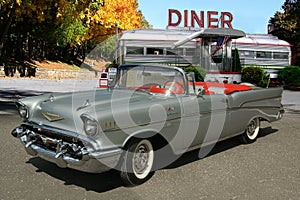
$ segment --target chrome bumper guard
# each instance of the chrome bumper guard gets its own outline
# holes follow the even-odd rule
[[[38,133],[23,126],[21,126],[14,129],[11,134],[15,137],[20,139],[25,148],[26,152],[30,155],[34,156],[38,156],[46,160],[54,163],[58,166],[62,168],[70,168],[85,172],[98,173],[102,172],[107,171],[115,167],[118,163],[122,150],[118,148],[112,150],[100,151],[93,151],[83,145],[83,143],[77,139],[74,140],[77,142],[68,142],[61,139],[57,139],[46,136],[40,133]]]

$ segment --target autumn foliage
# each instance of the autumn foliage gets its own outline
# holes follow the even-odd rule
[[[84,57],[85,54],[98,43],[104,40],[115,33],[115,23],[117,22],[120,31],[133,29],[143,27],[144,20],[141,11],[138,10],[138,2],[134,0],[43,0],[0,0],[0,61],[4,62],[9,59],[25,60],[38,58],[41,59],[48,58],[53,59],[76,60],[80,57]]]
[[[134,0],[126,0],[128,1],[120,0],[111,0],[105,2],[105,6],[98,10],[94,13],[90,13],[90,15],[81,15],[82,19],[86,19],[87,26],[90,27],[86,35],[87,38],[97,42],[101,41],[106,38],[107,35],[114,33],[115,29],[115,22],[117,22],[119,29],[124,30],[128,30],[140,27],[142,27],[142,16],[141,12],[137,11],[138,3]]]

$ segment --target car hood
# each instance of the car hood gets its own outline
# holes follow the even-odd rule
[[[151,98],[156,98],[150,94],[142,92],[135,92],[132,90],[115,90],[111,91],[104,89],[97,89],[99,90],[67,93],[56,93],[26,98],[19,100],[22,104],[26,104],[29,109],[29,116],[28,121],[41,125],[46,125],[78,133],[83,133],[83,123],[80,117],[83,113],[97,119],[111,115],[112,106],[116,110],[119,108],[123,108],[127,105],[137,102],[141,103],[147,101]]]

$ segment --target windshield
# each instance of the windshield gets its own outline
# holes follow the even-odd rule
[[[165,67],[151,66],[128,66],[124,67],[119,67],[119,74],[117,82],[115,88],[123,88],[141,91],[146,91],[151,93],[172,94],[184,94],[185,92],[184,79],[183,74],[179,71],[175,69]]]

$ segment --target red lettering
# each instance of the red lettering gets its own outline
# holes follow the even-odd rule
[[[174,26],[174,27],[178,26],[181,22],[182,18],[181,13],[177,10],[173,9],[169,9],[169,13],[168,15],[169,17],[168,22],[168,26]],[[173,14],[176,14],[177,16],[177,22],[173,22],[172,17]]]
[[[204,28],[205,22],[205,17],[207,17],[207,28],[216,28],[220,27],[225,28],[233,28],[232,23],[233,19],[233,15],[229,12],[221,12],[220,15],[218,11],[207,11],[206,16],[205,15],[204,11],[200,11],[198,14],[196,11],[192,10],[189,12],[189,10],[184,10],[182,15],[180,11],[179,11],[175,9],[169,9],[168,12],[168,26],[172,27],[176,27],[180,25],[183,19],[183,25],[185,28],[190,26],[194,29],[197,24],[200,28]],[[190,12],[190,17],[189,15]]]
[[[218,28],[218,24],[214,25],[212,24],[214,23],[218,23],[218,18],[214,18],[211,16],[216,15],[218,15],[218,12],[216,11],[208,11],[207,14],[208,26],[207,24],[208,28]]]
[[[193,27],[194,29],[195,25],[195,21],[196,21],[200,28],[204,28],[204,11],[201,11],[200,14],[200,20],[199,18],[196,13],[196,12],[192,10],[191,13],[191,27]]]
[[[188,27],[188,10],[184,10],[184,27]]]
[[[233,15],[231,13],[227,12],[221,12],[221,24],[222,28],[225,28],[225,24],[226,24],[228,28],[234,28],[232,27]],[[225,19],[225,17],[228,17],[228,19]]]

